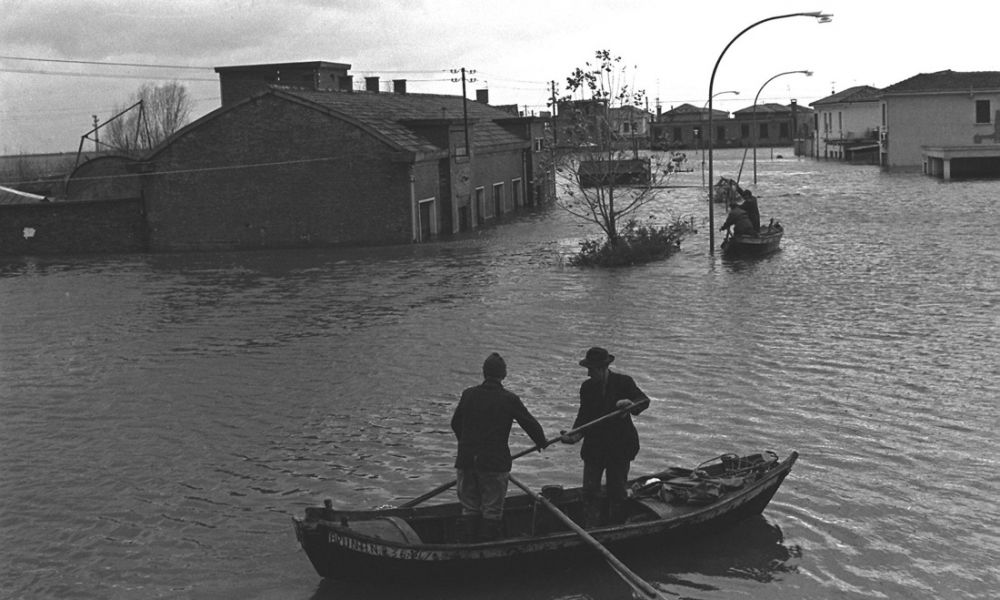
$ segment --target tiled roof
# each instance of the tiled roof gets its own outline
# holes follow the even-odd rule
[[[898,93],[962,91],[975,90],[1000,90],[1000,71],[960,72],[948,70],[931,73],[922,73],[892,85],[882,90],[883,95]]]
[[[791,114],[791,107],[775,103],[765,103],[757,105],[756,115],[781,114]],[[746,115],[754,113],[754,108],[751,106],[734,112],[734,115]],[[813,111],[800,105],[797,110],[802,113]]]
[[[698,107],[689,103],[685,103],[662,113],[663,118],[672,119],[682,117],[698,116],[707,118],[708,112],[707,105],[703,107]],[[730,114],[726,111],[718,109],[713,106],[712,112],[713,116],[717,116],[725,118]]]
[[[873,102],[877,101],[881,93],[880,89],[870,86],[864,85],[851,87],[811,103],[810,106],[833,104],[840,104],[864,102]]]
[[[426,94],[287,90],[283,89],[274,93],[291,95],[353,119],[377,131],[404,149],[416,152],[440,152],[440,147],[423,137],[405,123],[423,120],[463,120],[463,100],[461,96]],[[473,148],[486,148],[509,144],[528,145],[528,141],[504,129],[495,121],[512,118],[512,114],[469,99],[465,104],[473,137],[471,141]]]

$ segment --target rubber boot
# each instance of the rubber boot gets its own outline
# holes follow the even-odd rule
[[[503,529],[502,520],[496,519],[489,519],[485,518],[482,520],[481,533],[480,531],[479,541],[488,542],[500,539]]]

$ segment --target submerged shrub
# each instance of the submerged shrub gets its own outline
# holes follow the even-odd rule
[[[630,220],[615,240],[605,238],[581,241],[580,251],[569,259],[573,266],[601,267],[611,267],[641,264],[663,259],[678,251],[683,238],[695,231],[693,223],[679,219],[670,224],[660,226],[650,223],[641,223],[635,220]]]

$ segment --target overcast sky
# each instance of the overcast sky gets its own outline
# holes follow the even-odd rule
[[[884,87],[924,72],[1000,70],[1000,3],[995,0],[953,0],[933,5],[875,0],[716,0],[554,0],[0,0],[0,154],[75,151],[97,114],[102,122],[143,83],[182,82],[195,102],[192,120],[220,106],[216,66],[317,60],[348,63],[358,83],[367,75],[380,75],[383,81],[408,79],[408,92],[462,94],[449,70],[461,67],[476,71],[467,87],[470,99],[478,88],[488,88],[492,104],[518,104],[534,112],[545,110],[552,80],[560,93],[567,74],[591,60],[596,49],[609,49],[635,68],[635,85],[646,90],[652,110],[658,100],[665,110],[684,103],[705,105],[713,66],[726,45],[745,28],[769,16],[821,10],[834,15],[832,23],[823,24],[804,16],[761,23],[740,37],[726,53],[715,77],[714,92],[740,91],[716,97],[715,107],[732,112],[751,105],[760,90],[760,101],[787,104],[795,97],[802,106],[856,84]],[[810,69],[814,76],[784,75],[761,87],[775,74]],[[93,63],[127,63],[135,67]]]

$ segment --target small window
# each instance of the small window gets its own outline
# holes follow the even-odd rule
[[[779,124],[779,138],[789,138],[789,124],[784,122]]]
[[[741,139],[746,139],[750,137],[750,129],[749,125],[745,124],[741,124],[740,129],[741,135]]]
[[[544,146],[544,139],[542,138],[535,138],[534,141],[534,151],[536,152],[540,152],[543,150]]]
[[[769,139],[768,123],[759,123],[759,139]]]
[[[977,100],[975,104],[976,108],[976,124],[987,124],[991,123],[991,104],[990,100]]]

